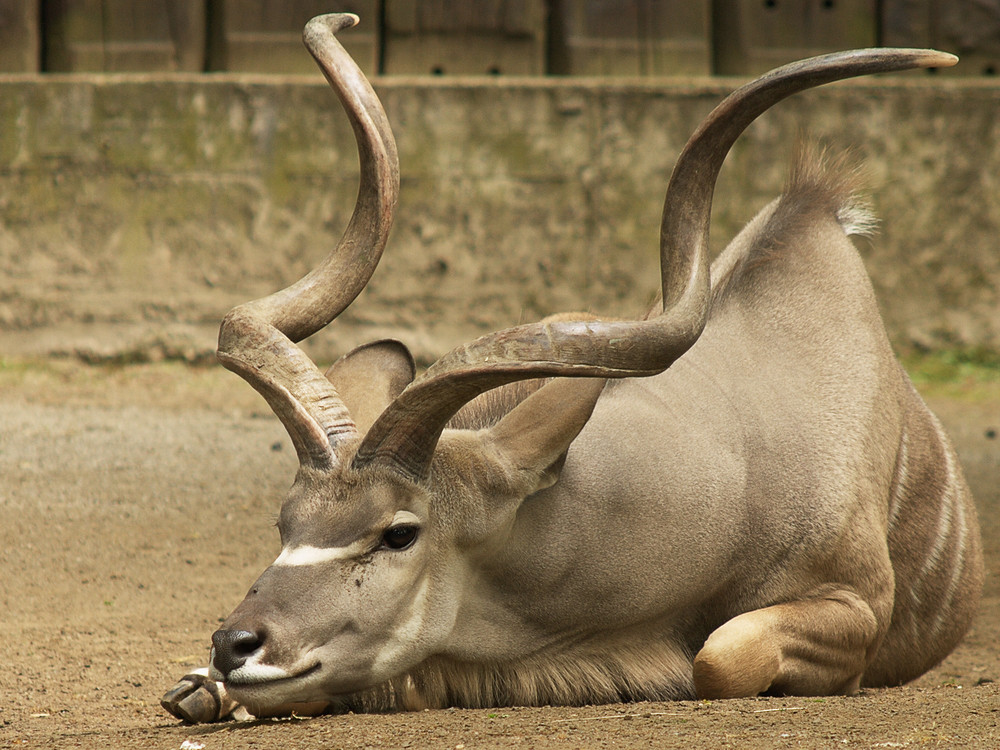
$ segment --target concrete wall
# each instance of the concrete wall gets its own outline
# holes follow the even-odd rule
[[[320,77],[0,76],[0,356],[75,353],[90,357],[205,356],[212,350],[218,320],[231,305],[285,285],[307,271],[338,238],[352,210],[356,188],[356,149],[346,118]],[[397,222],[382,264],[366,292],[334,327],[316,336],[310,351],[325,360],[374,335],[399,335],[425,360],[480,332],[571,308],[623,315],[644,308],[657,288],[657,232],[664,189],[673,160],[700,119],[738,82],[717,79],[611,84],[579,80],[393,79],[376,82],[401,149],[402,193]],[[873,198],[884,224],[878,237],[858,243],[871,272],[896,346],[979,346],[1000,350],[1000,195],[1000,85],[985,81],[905,77],[843,84],[801,94],[764,115],[737,144],[723,172],[716,198],[714,242],[719,246],[780,190],[794,140],[802,133],[836,148],[853,148],[869,164]]]

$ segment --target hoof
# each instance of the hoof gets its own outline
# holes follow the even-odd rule
[[[161,698],[161,705],[168,713],[185,722],[193,724],[219,721],[230,716],[238,706],[227,694],[223,684],[210,679],[207,675],[207,670],[200,670],[185,676]]]

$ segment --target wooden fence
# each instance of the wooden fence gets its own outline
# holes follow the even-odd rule
[[[341,39],[368,74],[660,76],[719,74],[752,75],[788,61],[833,50],[879,45],[934,47],[958,53],[965,63],[948,74],[995,75],[1000,67],[1000,0],[0,0],[0,73],[28,72],[217,71],[272,73],[313,73],[314,65],[302,49],[300,35],[304,22],[314,15],[333,10],[352,11],[363,18],[362,24]]]

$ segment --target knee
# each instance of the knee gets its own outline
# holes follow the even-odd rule
[[[704,699],[716,699],[754,696],[768,690],[780,671],[780,651],[770,640],[761,636],[759,625],[747,617],[738,617],[722,626],[712,633],[696,656],[693,667],[694,682],[697,696]]]

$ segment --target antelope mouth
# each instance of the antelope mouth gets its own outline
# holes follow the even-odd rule
[[[283,715],[286,709],[309,711],[310,715],[323,707],[319,703],[325,704],[324,691],[322,687],[321,664],[318,662],[295,673],[273,674],[233,674],[224,684],[231,699],[244,706],[255,716]],[[306,709],[307,704],[318,704]]]
[[[225,678],[224,683],[229,688],[241,690],[258,688],[265,689],[284,686],[295,682],[304,680],[319,671],[322,667],[321,662],[317,662],[296,673],[291,674],[280,670],[268,670],[262,673],[252,669],[244,671],[245,668],[235,670]]]

